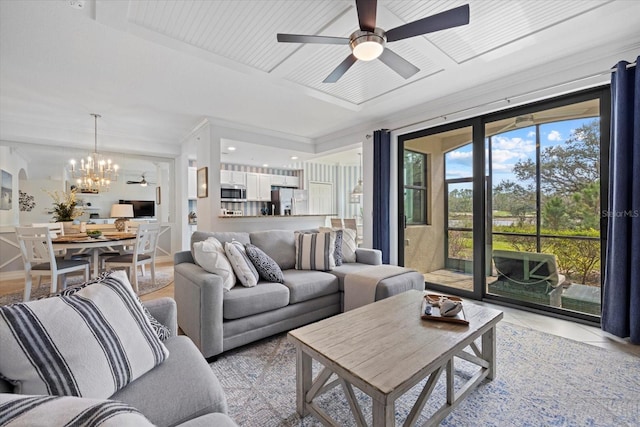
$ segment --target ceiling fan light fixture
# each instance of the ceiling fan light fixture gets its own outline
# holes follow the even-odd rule
[[[386,40],[383,29],[377,28],[373,32],[363,31],[357,31],[352,34],[350,38],[350,44],[353,54],[358,60],[369,61],[376,59],[383,53]]]

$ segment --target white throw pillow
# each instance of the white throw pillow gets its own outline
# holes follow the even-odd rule
[[[299,270],[314,270],[325,271],[332,270],[335,266],[334,252],[335,250],[335,232],[331,232],[315,233],[295,233],[295,239],[296,261],[295,268]]]
[[[356,231],[352,229],[347,229],[343,229],[342,250],[342,256],[343,262],[348,263],[356,263],[356,251],[357,247],[356,238]]]
[[[259,279],[259,274],[251,261],[247,255],[244,247],[241,242],[235,241],[225,243],[225,251],[236,275],[241,284],[246,287],[252,287],[256,286]]]
[[[236,283],[236,279],[233,268],[226,255],[225,250],[221,242],[214,237],[210,237],[205,240],[193,244],[194,261],[208,272],[216,274],[222,277],[223,281],[223,287],[225,291],[229,291]]]
[[[153,427],[152,423],[136,409],[119,401],[93,399],[64,396],[49,396],[27,395],[6,393],[0,395],[0,420],[3,426],[10,427],[27,426],[34,427],[75,425],[109,427]]]
[[[0,375],[13,383],[17,394],[59,395],[98,398],[106,398],[160,364],[169,356],[169,352],[155,334],[124,272],[118,270],[99,283],[90,285],[69,296],[60,296],[0,307]]]

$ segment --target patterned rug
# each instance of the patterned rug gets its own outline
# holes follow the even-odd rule
[[[156,271],[155,283],[152,282],[149,269],[148,267],[145,276],[138,276],[139,295],[147,294],[156,291],[173,283],[173,271],[168,272],[164,271]],[[50,292],[50,280],[46,277],[44,277],[41,287],[37,288],[37,278],[34,279],[32,285],[31,300],[48,295]],[[5,305],[13,303],[22,302],[23,298],[23,290],[8,294],[0,295],[0,305]],[[81,274],[80,276],[69,276],[67,280],[67,287],[84,282]]]
[[[498,358],[497,377],[492,381],[485,380],[442,422],[442,426],[640,426],[640,358],[625,354],[613,353],[607,350],[518,326],[502,321],[497,326],[497,352]],[[322,426],[320,422],[310,415],[301,420],[295,410],[295,348],[287,341],[285,333],[229,352],[210,365],[220,380],[227,396],[230,416],[241,426]],[[355,425],[341,388],[335,388],[320,397],[320,406],[329,412],[342,427]],[[402,425],[423,386],[424,380],[396,402],[396,424]],[[417,425],[421,425],[432,412],[444,402],[445,388],[443,374]],[[469,378],[470,367],[465,361],[455,358],[456,381]],[[356,389],[356,394],[368,422],[371,423],[371,399]],[[314,378],[321,366],[314,362]]]

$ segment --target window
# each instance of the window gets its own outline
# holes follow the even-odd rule
[[[427,224],[427,198],[428,194],[427,189],[427,155],[423,153],[413,151],[405,150],[404,155],[404,209],[407,225],[414,225]]]

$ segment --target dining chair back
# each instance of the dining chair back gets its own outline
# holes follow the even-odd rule
[[[331,227],[334,228],[343,228],[342,218],[332,218],[330,219],[331,223]]]
[[[64,235],[64,228],[62,222],[58,222],[54,223],[33,223],[31,227],[47,227],[51,236],[52,240],[56,238]],[[58,250],[54,249],[55,257],[65,257],[67,253],[67,249],[60,249]]]
[[[105,260],[106,268],[123,267],[128,269],[131,283],[134,285],[136,293],[139,292],[137,276],[137,267],[150,264],[152,282],[155,283],[155,260],[160,228],[159,224],[154,223],[148,224],[139,224],[136,235],[136,242],[132,253],[129,253],[111,257]],[[145,274],[143,269],[143,276]]]
[[[28,301],[30,298],[32,283],[32,275],[39,276],[38,285],[39,287],[43,276],[51,276],[51,282],[50,293],[56,292],[58,281],[61,281],[61,289],[66,288],[66,274],[76,271],[83,271],[85,281],[89,280],[89,262],[85,260],[68,260],[56,258],[53,247],[51,233],[48,227],[16,227],[16,233],[22,256],[24,262],[25,282],[24,300]]]

